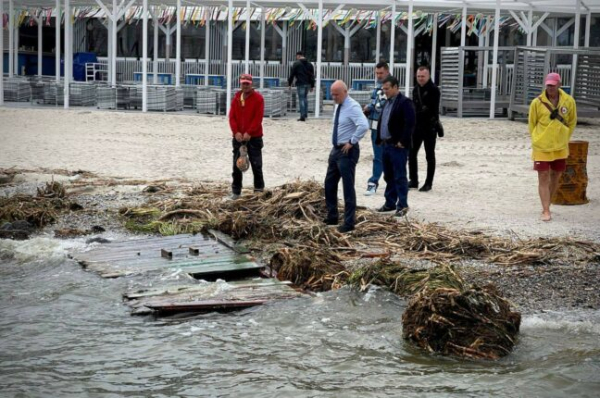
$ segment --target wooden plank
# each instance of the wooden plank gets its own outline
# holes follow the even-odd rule
[[[204,284],[184,285],[180,285],[136,290],[125,293],[123,298],[130,299],[136,299],[144,297],[148,297],[166,295],[174,295],[183,293],[190,294],[197,292],[205,292],[208,288],[208,283],[202,283]],[[291,285],[291,281],[280,281],[275,279],[271,279],[259,278],[261,279],[252,280],[232,281],[227,283],[233,289],[255,288],[259,288],[277,286],[287,286]]]
[[[229,248],[241,254],[248,253],[251,251],[245,246],[239,244],[229,236],[218,231],[212,229],[208,231],[215,239]]]
[[[162,313],[194,312],[210,312],[224,310],[242,309],[251,307],[261,305],[267,302],[267,300],[254,300],[252,301],[209,301],[197,303],[174,303],[154,304],[150,303],[147,307]]]

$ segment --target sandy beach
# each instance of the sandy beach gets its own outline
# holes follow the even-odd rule
[[[207,181],[229,183],[231,178],[231,149],[229,128],[225,118],[193,114],[110,112],[82,109],[65,110],[53,108],[0,107],[0,168],[86,170],[103,176],[150,180],[159,179],[182,179],[194,183]],[[525,121],[494,120],[475,118],[443,118],[447,136],[438,140],[436,152],[438,166],[432,191],[423,193],[411,190],[409,194],[410,218],[443,224],[453,228],[477,229],[493,234],[527,237],[561,236],[600,241],[600,186],[595,182],[600,170],[600,120],[587,119],[576,128],[572,139],[589,141],[587,168],[589,182],[587,190],[589,204],[573,206],[553,206],[554,219],[549,224],[539,220],[540,206],[537,190],[537,174],[532,170],[529,135]],[[264,172],[267,186],[276,186],[297,178],[323,181],[330,144],[331,121],[329,116],[302,123],[291,117],[284,119],[264,119]],[[361,154],[356,176],[358,205],[375,209],[383,204],[384,180],[374,197],[362,196],[372,168],[372,148],[369,136],[365,136],[361,143]],[[420,150],[419,173],[424,180],[426,164],[424,150]],[[249,171],[245,178],[246,188],[252,179]]]

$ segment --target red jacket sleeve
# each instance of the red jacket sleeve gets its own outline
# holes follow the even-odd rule
[[[264,97],[257,92],[257,99],[255,108],[253,110],[252,120],[251,121],[247,132],[252,136],[258,135],[261,131],[262,124],[264,112]]]
[[[236,136],[235,135],[239,130],[237,122],[237,107],[236,98],[234,95],[234,97],[231,104],[229,115],[229,124],[232,132],[232,136]]]

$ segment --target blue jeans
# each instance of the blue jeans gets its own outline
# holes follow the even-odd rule
[[[386,200],[385,206],[389,208],[395,208],[398,210],[408,207],[407,199],[408,195],[407,162],[409,155],[409,150],[404,148],[399,148],[395,146],[387,144],[383,146],[383,157],[382,155],[384,178],[387,184],[384,196]]]
[[[346,155],[339,148],[333,148],[329,155],[327,172],[325,180],[325,191],[326,205],[328,213],[327,219],[338,219],[339,215],[338,210],[338,186],[340,179],[342,179],[345,209],[344,214],[344,224],[350,227],[354,227],[355,223],[356,201],[356,195],[354,186],[355,182],[355,171],[360,155],[360,150],[358,144],[355,144]]]
[[[298,97],[299,103],[299,107],[300,117],[305,119],[307,118],[308,106],[308,93],[310,89],[310,85],[298,85],[297,88]]]
[[[377,130],[371,130],[371,138],[373,149],[373,160],[372,175],[369,179],[368,182],[376,185],[377,187],[379,184],[379,180],[383,172],[382,154],[383,150],[382,146],[376,144]]]

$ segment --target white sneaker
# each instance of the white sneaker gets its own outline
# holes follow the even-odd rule
[[[229,200],[235,200],[239,199],[241,195],[239,194],[231,193],[228,197]]]
[[[364,194],[364,196],[372,196],[376,194],[377,186],[377,185],[370,183],[369,183],[366,191]]]

